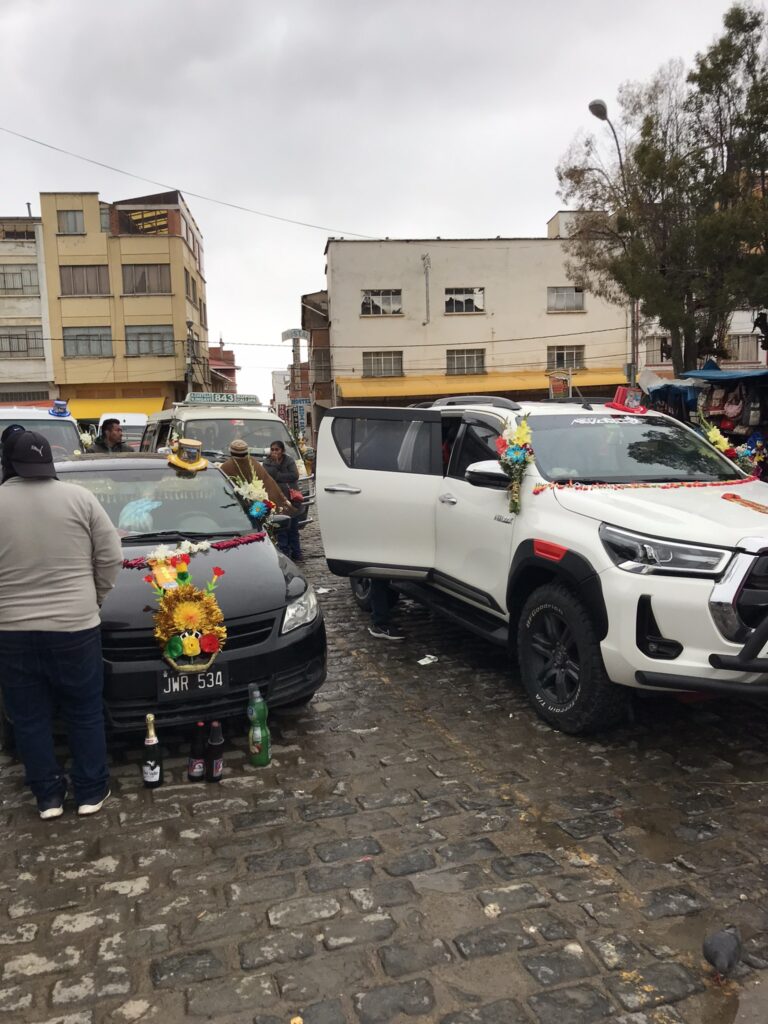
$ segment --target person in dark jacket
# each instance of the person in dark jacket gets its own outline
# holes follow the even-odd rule
[[[269,455],[264,461],[263,466],[281,489],[290,502],[290,490],[297,488],[299,477],[298,470],[294,459],[286,454],[285,445],[281,440],[276,440],[271,443]],[[278,546],[281,552],[295,560],[302,560],[302,555],[299,534],[299,517],[295,516],[291,520],[289,525],[277,534]]]
[[[133,448],[122,440],[123,434],[122,427],[119,420],[115,418],[111,418],[104,421],[102,425],[100,434],[94,443],[93,448],[95,452],[113,454],[127,452],[132,452]]]

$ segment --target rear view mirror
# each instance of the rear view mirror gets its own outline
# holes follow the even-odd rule
[[[472,464],[465,470],[465,479],[474,486],[502,490],[506,490],[509,484],[509,479],[502,469],[499,462],[495,460],[488,460]]]
[[[281,530],[287,527],[293,517],[287,515],[275,514],[270,518],[270,525],[277,530]]]

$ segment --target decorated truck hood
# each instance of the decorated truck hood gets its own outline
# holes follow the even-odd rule
[[[628,486],[612,487],[590,486],[580,487],[566,486],[553,488],[559,506],[569,511],[622,528],[668,539],[736,548],[744,537],[764,537],[768,546],[768,484],[750,480],[715,485],[687,486]]]

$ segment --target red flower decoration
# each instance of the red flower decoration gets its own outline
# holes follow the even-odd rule
[[[495,442],[497,451],[500,455],[504,453],[509,446],[503,437],[497,437]]]
[[[734,447],[730,447],[725,450],[724,454],[729,458],[734,459],[737,457],[737,453]]]
[[[153,582],[153,576],[151,575],[147,575],[143,578],[144,582],[151,583]]]
[[[225,575],[225,570],[215,565],[212,570],[214,577],[220,577]]]
[[[219,649],[219,642],[218,637],[214,634],[205,634],[200,637],[200,646],[202,651],[207,654],[211,654],[217,652]]]
[[[182,554],[178,556],[178,560],[188,565],[190,562],[190,555],[186,553],[182,553]]]

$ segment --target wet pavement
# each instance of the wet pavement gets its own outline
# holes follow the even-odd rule
[[[140,742],[115,747],[114,797],[96,819],[79,822],[71,808],[58,822],[40,822],[21,784],[20,767],[0,752],[0,1024],[122,1024],[208,1020],[223,1024],[324,1024],[434,1021],[443,1024],[763,1024],[768,1015],[768,716],[762,707],[741,702],[680,703],[669,698],[638,701],[633,723],[609,735],[579,740],[554,732],[532,713],[501,652],[407,602],[398,607],[395,621],[408,636],[402,645],[373,640],[345,582],[327,573],[315,526],[305,531],[306,569],[318,588],[329,631],[330,669],[326,686],[303,714],[276,722],[272,766],[253,769],[244,760],[246,721],[230,731],[224,781],[218,786],[186,783],[184,738],[164,735],[166,785],[144,790],[139,777]],[[735,977],[719,988],[700,957],[703,934],[732,921],[741,927],[745,952]],[[417,664],[426,653],[438,656],[434,664]]]

